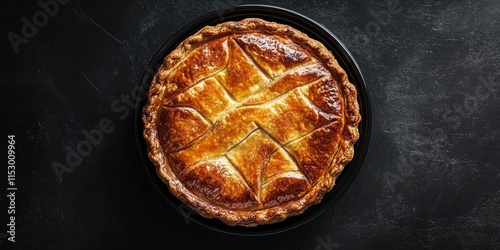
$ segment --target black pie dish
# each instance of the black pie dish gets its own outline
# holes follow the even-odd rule
[[[135,132],[138,149],[146,169],[153,184],[165,200],[179,212],[179,216],[184,216],[186,220],[193,221],[203,226],[220,232],[237,235],[268,235],[283,232],[297,227],[311,221],[333,205],[345,192],[354,180],[362,165],[368,147],[371,128],[371,106],[363,77],[357,64],[350,53],[338,38],[323,26],[307,17],[292,11],[279,7],[263,5],[242,5],[228,9],[210,12],[194,20],[182,28],[165,43],[154,56],[147,68],[138,87],[140,91],[137,96],[134,117]],[[289,25],[305,33],[310,37],[321,42],[334,54],[340,65],[346,72],[350,81],[358,90],[358,100],[362,120],[359,125],[360,138],[354,146],[355,153],[353,158],[336,180],[336,184],[330,192],[325,195],[320,203],[310,207],[302,214],[288,218],[282,222],[254,227],[229,226],[217,219],[208,219],[191,210],[172,194],[157,174],[155,165],[150,161],[147,155],[147,144],[143,136],[142,109],[147,101],[146,94],[152,79],[166,56],[188,37],[207,25],[214,25],[228,21],[237,21],[252,17]]]

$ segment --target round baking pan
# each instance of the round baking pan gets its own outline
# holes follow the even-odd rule
[[[216,219],[208,219],[191,210],[179,200],[169,192],[168,188],[157,175],[155,166],[149,159],[147,155],[147,144],[142,135],[143,125],[141,118],[142,108],[147,101],[144,95],[138,95],[135,110],[135,129],[137,145],[145,167],[153,184],[166,201],[179,211],[179,216],[185,216],[185,219],[215,230],[226,233],[240,235],[267,235],[282,232],[299,226],[315,218],[336,202],[348,188],[355,178],[361,166],[366,153],[369,141],[371,122],[370,102],[363,77],[356,62],[343,44],[329,30],[309,18],[297,13],[280,7],[261,5],[243,5],[224,10],[210,12],[194,20],[181,29],[164,44],[154,56],[144,74],[138,90],[148,90],[152,79],[165,57],[185,39],[207,25],[214,25],[227,21],[233,21],[254,17],[289,25],[303,32],[324,44],[334,55],[342,67],[347,73],[349,79],[356,87],[358,91],[358,99],[362,120],[359,126],[360,137],[354,147],[355,151],[354,157],[337,179],[336,184],[330,192],[325,195],[320,203],[307,208],[303,214],[291,217],[282,222],[249,228],[238,226],[229,226]]]

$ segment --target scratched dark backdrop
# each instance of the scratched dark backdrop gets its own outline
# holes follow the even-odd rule
[[[373,124],[370,147],[360,172],[348,191],[336,204],[310,223],[278,235],[255,237],[228,236],[186,221],[155,190],[143,166],[134,140],[133,109],[128,107],[126,97],[139,82],[146,67],[157,50],[183,25],[209,11],[250,2],[217,0],[199,3],[184,0],[180,1],[123,1],[117,2],[73,1],[59,6],[46,21],[36,14],[44,9],[35,1],[5,1],[0,9],[1,63],[0,79],[3,109],[1,113],[2,143],[6,148],[8,134],[16,134],[16,187],[16,244],[7,240],[7,227],[0,226],[0,248],[35,249],[161,248],[174,249],[329,249],[375,248],[384,249],[420,248],[463,249],[473,248],[500,249],[500,131],[500,1],[421,1],[413,3],[392,1],[270,1],[266,3],[291,9],[310,17],[330,29],[352,52],[364,75],[372,103]],[[53,169],[55,162],[66,164],[67,146],[74,148],[85,138],[82,132],[98,128],[101,121],[109,122],[114,130],[103,134],[102,142],[80,161],[72,159],[75,166],[58,178]],[[29,37],[22,38],[23,16],[28,19],[39,18],[37,31],[24,31]],[[6,193],[0,200],[0,225],[8,224]],[[0,188],[6,190],[6,168],[2,168]],[[12,44],[13,34],[19,35]]]

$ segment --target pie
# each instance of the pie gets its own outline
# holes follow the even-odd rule
[[[303,213],[309,206],[319,203],[324,195],[332,189],[338,176],[354,155],[353,145],[359,137],[358,126],[361,119],[357,98],[357,91],[330,51],[322,44],[290,26],[255,18],[231,21],[212,26],[206,26],[185,40],[167,56],[152,81],[148,94],[148,101],[143,110],[144,136],[148,145],[148,156],[155,165],[159,176],[173,195],[203,216],[209,218],[217,218],[229,225],[237,225],[249,227],[282,221],[289,217]]]

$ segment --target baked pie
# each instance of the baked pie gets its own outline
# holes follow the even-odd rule
[[[148,144],[148,155],[157,168],[157,173],[173,194],[204,217],[217,218],[229,225],[254,226],[282,221],[291,216],[303,213],[308,207],[321,201],[322,197],[331,190],[337,177],[354,155],[353,145],[359,137],[358,126],[361,119],[357,99],[357,92],[332,54],[322,44],[290,26],[254,18],[232,21],[205,27],[186,39],[166,57],[153,80],[148,95],[148,102],[143,110],[144,136]]]

